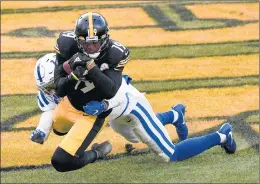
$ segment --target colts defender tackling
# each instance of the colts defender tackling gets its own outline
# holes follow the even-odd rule
[[[56,52],[56,62],[49,62],[48,65],[53,67],[52,71],[49,70],[37,77],[40,82],[40,77],[44,75],[54,75],[54,83],[51,76],[52,82],[45,81],[49,85],[41,84],[38,87],[40,91],[38,97],[38,103],[41,109],[44,109],[45,105],[52,105],[55,110],[50,108],[44,112],[36,130],[32,132],[31,140],[35,142],[42,143],[48,136],[53,118],[53,128],[55,133],[63,135],[68,133],[59,145],[53,155],[52,160],[52,165],[57,171],[64,172],[78,169],[100,158],[102,158],[111,151],[112,145],[107,141],[101,144],[89,151],[84,151],[100,131],[104,125],[105,118],[109,116],[110,122],[110,126],[129,141],[134,143],[141,142],[145,143],[149,148],[165,161],[180,161],[195,156],[212,147],[219,145],[223,147],[227,153],[234,153],[236,150],[236,143],[232,136],[232,126],[228,123],[224,124],[218,131],[204,136],[187,139],[188,133],[188,129],[185,120],[185,107],[182,103],[173,107],[168,111],[163,113],[155,114],[147,98],[130,84],[131,78],[127,76],[122,75],[122,71],[129,60],[129,50],[121,44],[109,38],[108,30],[108,25],[104,17],[97,13],[88,12],[79,17],[75,27],[74,32],[65,32],[61,33],[55,46]],[[173,144],[164,125],[171,124],[175,127],[181,143]],[[83,113],[97,117],[90,131],[86,126],[87,120],[84,121]],[[35,74],[41,73],[36,65]],[[58,104],[58,97],[65,97]],[[43,126],[45,120],[47,125]],[[46,88],[53,85],[54,87]]]
[[[62,136],[67,134],[74,124],[78,121],[82,121],[86,124],[89,123],[85,116],[82,115],[84,114],[74,109],[66,97],[62,99],[57,96],[55,92],[54,75],[54,71],[56,64],[56,53],[49,53],[40,58],[37,62],[34,69],[34,76],[36,84],[38,91],[37,100],[39,108],[43,111],[40,120],[36,129],[31,133],[30,137],[31,141],[42,144],[46,141],[52,129],[56,135]],[[95,143],[90,151],[85,151],[85,155],[88,155],[84,165],[95,161],[95,160],[103,158],[106,155],[112,150],[112,146],[110,142],[106,141],[100,144]],[[55,109],[59,106],[59,109],[63,109],[63,113],[59,114],[55,113]]]

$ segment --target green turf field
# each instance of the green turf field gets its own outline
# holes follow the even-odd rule
[[[1,97],[1,150],[1,183],[8,183],[259,183],[259,130],[251,128],[259,125],[259,29],[254,29],[259,22],[259,3],[254,0],[234,0],[228,1],[216,0],[204,1],[178,0],[174,1],[164,0],[141,2],[136,1],[126,2],[121,1],[111,2],[106,1],[74,3],[54,2],[48,6],[44,3],[39,1],[32,4],[25,1],[14,6],[7,2],[2,1],[1,13],[3,17],[1,24],[3,28],[1,35],[4,48],[1,53],[2,64],[1,71],[2,90]],[[123,145],[117,146],[115,139],[113,143],[119,151],[115,151],[103,160],[89,165],[79,170],[66,173],[59,173],[50,165],[50,159],[55,148],[61,140],[51,134],[48,142],[50,146],[45,151],[43,146],[29,142],[29,132],[35,128],[41,112],[37,107],[36,96],[36,89],[28,87],[28,83],[34,83],[33,74],[33,68],[26,66],[20,70],[10,68],[7,63],[19,62],[23,64],[28,59],[32,63],[45,53],[54,52],[53,47],[57,35],[64,30],[73,30],[74,21],[68,21],[61,27],[55,27],[53,22],[59,23],[64,20],[59,17],[67,14],[76,17],[85,10],[89,11],[93,10],[108,13],[112,38],[121,42],[131,50],[131,60],[125,70],[134,79],[132,84],[141,91],[145,93],[156,111],[166,111],[175,103],[184,103],[187,107],[186,120],[191,133],[190,137],[203,135],[212,132],[217,131],[221,124],[227,122],[231,122],[238,147],[237,152],[233,155],[228,155],[218,146],[190,159],[175,163],[161,163],[156,156],[146,149],[136,150],[135,154],[126,153]],[[140,18],[140,22],[131,22],[131,17],[125,14],[132,10],[139,11],[135,15],[134,20]],[[116,8],[127,20],[127,24],[121,23],[117,19]],[[50,20],[41,20],[36,26],[37,19],[42,16],[54,17]],[[170,133],[174,142],[177,141],[175,131]],[[21,18],[20,25],[14,22],[13,17]],[[113,140],[116,135],[113,131],[109,136]],[[22,77],[26,70],[29,76]],[[8,83],[13,80],[17,80],[12,84]]]
[[[49,167],[45,168],[6,172],[2,172],[2,182],[7,183],[36,183],[40,181],[42,183],[105,183],[131,183],[202,183],[257,183],[259,180],[259,176],[258,172],[259,168],[259,154],[252,148],[250,148],[248,143],[236,134],[234,135],[240,145],[239,150],[235,155],[228,155],[219,147],[214,148],[196,157],[182,162],[174,163],[161,163],[156,156],[150,153],[137,156],[128,156],[112,160],[106,160],[89,165],[80,170],[67,173],[57,173],[54,169]]]

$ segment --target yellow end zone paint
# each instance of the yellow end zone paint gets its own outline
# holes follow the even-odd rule
[[[37,90],[34,78],[34,68],[37,61],[38,60],[31,58],[27,58],[29,59],[19,59],[1,60],[1,95],[10,94],[24,94],[37,93]]]
[[[27,119],[21,122],[19,122],[12,127],[16,128],[22,128],[33,127],[37,127],[38,125],[39,119],[40,121],[41,114],[34,116]],[[37,103],[37,99],[35,96],[35,103]]]
[[[137,4],[145,2],[147,3],[150,2],[154,2],[152,1],[110,1],[26,1],[28,2],[22,1],[11,1],[13,2],[7,1],[1,1],[1,9],[15,9],[34,8],[53,7],[75,6],[84,5],[95,5],[122,4]]]
[[[33,73],[34,67],[37,61],[36,59],[32,59],[28,58],[29,59],[17,59],[5,60],[1,60],[1,93],[2,95],[9,94],[24,94],[37,93],[37,90],[35,82]]]
[[[47,142],[42,145],[37,144],[30,141],[29,136],[31,131],[21,131],[19,132],[7,132],[1,133],[1,138],[2,142],[1,147],[1,167],[18,166],[31,165],[50,164],[50,160],[53,153],[56,148],[59,144],[62,139],[62,137],[57,136],[52,132]],[[112,154],[120,153],[125,152],[125,144],[128,142],[118,134],[113,131],[110,127],[106,127],[98,136],[94,141],[100,143],[106,140],[112,141],[113,147]],[[190,135],[200,132],[206,129],[211,128],[220,124],[223,120],[214,120],[212,121],[200,121],[189,123],[187,123],[190,131]],[[170,125],[167,125],[166,128],[170,133],[170,137],[176,140],[177,138],[176,132],[174,127]],[[139,149],[146,148],[145,144],[140,143],[136,144],[133,144],[134,147]]]
[[[156,112],[162,112],[168,110],[172,106],[179,103],[183,103],[187,106],[186,111],[187,109],[186,117],[193,118],[203,117],[222,116],[231,116],[238,113],[246,111],[254,110],[259,108],[259,88],[256,84],[256,86],[231,87],[225,88],[199,89],[189,90],[175,91],[163,92],[151,94],[146,95],[150,102]]]
[[[76,20],[83,14],[89,12],[97,12],[104,16],[108,23],[110,27],[124,27],[133,26],[152,25],[156,25],[156,22],[146,14],[142,8],[121,8],[115,9],[110,8],[106,9],[99,9],[79,10],[67,11],[53,12],[31,13],[11,14],[13,15],[7,14],[1,15],[1,25],[3,25],[1,29],[1,33],[6,33],[13,30],[24,28],[41,27],[45,27],[50,30],[73,30],[75,25]],[[39,21],[43,16],[46,21]],[[128,16],[134,13],[135,16]],[[17,20],[19,20],[19,24],[17,24]]]
[[[110,33],[111,38],[119,41],[126,46],[157,46],[171,44],[193,44],[212,43],[216,43],[234,41],[240,41],[257,40],[259,37],[259,27],[258,23],[246,24],[248,25],[234,27],[230,28],[214,29],[206,30],[199,30],[181,31],[175,32],[165,31],[160,28],[152,28],[117,30],[111,30]],[[39,51],[54,50],[55,38],[21,38],[6,36],[1,37],[2,48],[1,52],[14,52]]]
[[[146,28],[142,29],[120,30],[114,30],[111,34],[111,38],[118,40],[122,43],[127,46],[152,46],[172,44],[187,44],[210,43],[216,43],[223,42],[236,41],[257,40],[259,37],[259,23],[253,23],[241,26],[225,28],[218,29],[198,30],[194,30],[176,31],[178,32],[165,31],[160,28]]]
[[[1,36],[1,41],[2,45],[1,52],[33,52],[44,51],[49,50],[55,52],[54,45],[55,47],[56,42],[56,38],[21,38],[6,36]]]
[[[251,75],[258,75],[259,71],[258,66],[258,54],[254,54],[250,55],[228,56],[204,57],[194,58],[188,59],[176,58],[156,60],[132,60],[125,66],[124,72],[133,78],[133,80],[157,80],[180,79],[195,78],[218,77],[231,77]]]
[[[228,4],[224,3],[226,4],[202,4],[190,5],[184,6],[193,12],[197,18],[204,19],[215,19],[219,18],[224,19],[235,19],[244,21],[251,20],[259,20],[259,3],[236,3]]]
[[[258,66],[258,54],[253,54],[251,55],[227,56],[208,57],[187,59],[176,58],[157,60],[133,60],[129,62],[124,70],[124,73],[129,75],[135,80],[157,80],[180,79],[195,78],[218,77],[234,77],[250,75],[256,75],[259,73]],[[3,59],[1,62],[1,81],[1,94],[21,94],[36,93],[37,91],[34,80],[33,71],[37,59]],[[14,71],[17,75],[13,75]]]

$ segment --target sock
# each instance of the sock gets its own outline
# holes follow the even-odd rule
[[[187,139],[175,145],[175,151],[171,158],[172,161],[179,161],[187,159],[197,155],[203,152],[208,149],[220,144],[220,138],[219,134],[215,132],[204,136]]]
[[[83,152],[78,156],[73,156],[68,153],[64,150],[62,148],[58,147],[55,151],[52,157],[51,162],[53,166],[57,171],[64,172],[75,170],[79,169],[90,163],[92,163],[96,161],[97,160],[97,156],[95,152],[92,150]]]
[[[171,110],[166,112],[161,113],[157,113],[156,115],[159,120],[160,120],[163,125],[166,125],[174,122],[177,121],[179,115],[178,114],[175,110]]]

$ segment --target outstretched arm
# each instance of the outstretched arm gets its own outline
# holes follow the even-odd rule
[[[56,107],[56,103],[52,101],[48,98],[40,91],[39,90],[37,97],[37,102],[39,107],[43,112],[41,116],[40,120],[36,129],[32,131],[30,135],[30,139],[34,142],[38,143],[43,144],[44,141],[46,141],[49,135],[52,128],[53,120],[52,120],[55,107]]]
[[[52,128],[53,119],[52,121],[52,119],[54,110],[48,110],[50,111],[43,112],[40,119],[39,123],[37,127],[34,131],[31,132],[30,137],[31,141],[41,144],[43,144],[47,139],[49,135]]]

